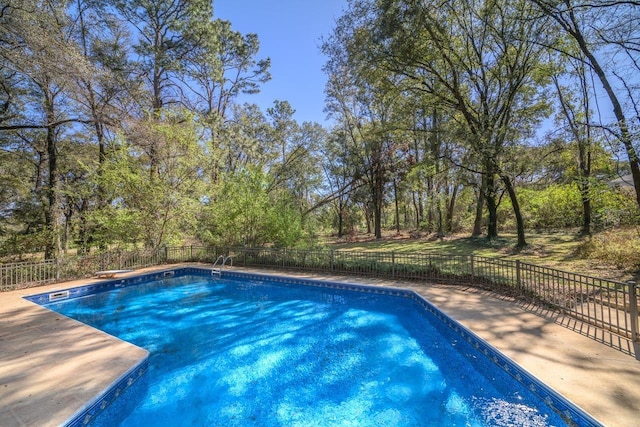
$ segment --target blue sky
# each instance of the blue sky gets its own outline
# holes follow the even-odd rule
[[[347,0],[279,0],[275,1],[257,0],[214,0],[214,15],[218,18],[230,20],[233,29],[242,33],[257,33],[261,46],[258,58],[270,57],[272,80],[262,86],[261,93],[241,98],[241,102],[250,102],[258,104],[264,111],[273,104],[274,100],[288,101],[296,111],[295,117],[299,122],[315,121],[325,125],[324,100],[324,90],[326,78],[321,69],[327,59],[319,51],[321,37],[329,35],[336,21],[347,4]]]

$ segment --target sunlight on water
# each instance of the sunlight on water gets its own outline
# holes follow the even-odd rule
[[[538,410],[526,405],[508,402],[503,400],[502,399],[476,399],[475,405],[478,410],[480,410],[484,418],[491,426],[502,427],[510,427],[514,426],[529,427],[541,427],[548,426],[547,416],[540,414]]]
[[[56,304],[55,309],[148,349],[151,353],[147,388],[141,391],[142,398],[132,413],[120,414],[122,426],[320,426],[463,426],[467,427],[564,425],[555,413],[539,412],[536,398],[440,323],[418,309],[407,299],[321,289],[224,280],[206,280],[201,277],[182,277]],[[117,402],[105,411],[105,427],[119,416]]]
[[[445,405],[446,409],[450,414],[466,416],[470,414],[471,410],[463,398],[455,392],[454,392],[449,395]]]
[[[286,359],[287,351],[273,351],[266,353],[262,352],[259,357],[254,363],[231,370],[225,377],[223,382],[229,387],[230,394],[238,396],[243,394],[257,381],[269,377],[280,368]]]
[[[376,410],[364,395],[356,395],[346,401],[341,402],[321,401],[312,407],[303,407],[287,402],[282,403],[277,410],[279,425],[288,426],[369,426],[374,427],[403,425],[403,421],[406,417],[398,409],[386,409]]]

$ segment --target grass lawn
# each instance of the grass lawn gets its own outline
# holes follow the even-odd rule
[[[598,277],[626,281],[640,278],[638,272],[616,266],[584,255],[584,249],[594,237],[581,236],[575,232],[564,232],[526,235],[528,244],[525,248],[516,248],[517,238],[515,234],[503,233],[498,239],[488,240],[483,237],[471,237],[467,234],[447,236],[441,239],[430,236],[415,237],[408,232],[386,232],[381,239],[377,240],[371,235],[360,235],[349,240],[332,238],[327,239],[326,244],[335,249],[371,252],[372,251],[399,252],[425,252],[449,255],[470,255],[505,258],[552,268]]]

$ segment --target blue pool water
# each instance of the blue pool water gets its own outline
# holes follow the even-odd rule
[[[188,275],[157,280],[46,305],[51,309],[105,331],[150,351],[149,370],[138,386],[104,411],[95,421],[95,425],[150,426],[521,426],[571,426],[523,384],[519,383],[446,324],[424,309],[420,302],[406,297],[240,278],[217,278]]]

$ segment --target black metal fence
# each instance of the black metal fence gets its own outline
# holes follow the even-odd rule
[[[47,284],[84,278],[93,276],[96,271],[118,269],[131,269],[142,268],[165,263],[167,250],[163,249],[154,251],[111,251],[98,254],[72,257],[55,260],[34,261],[0,264],[0,291],[4,291],[39,286]]]
[[[231,256],[235,266],[285,269],[337,274],[379,277],[383,278],[480,286],[521,298],[551,308],[633,340],[639,341],[638,285],[587,276],[510,260],[473,256],[442,255],[422,253],[367,252],[260,248],[238,248],[224,249],[195,246],[164,247],[156,251],[136,252],[118,251],[54,261],[28,262],[8,264],[0,264],[0,291],[29,287],[92,276],[95,271],[114,269],[133,269],[169,263],[194,262],[214,262],[220,255]]]

